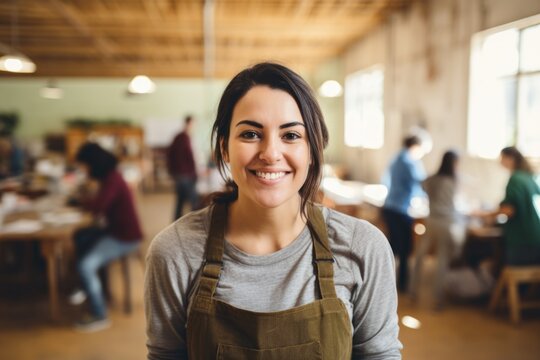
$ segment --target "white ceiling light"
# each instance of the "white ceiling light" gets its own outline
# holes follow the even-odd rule
[[[326,80],[319,88],[319,94],[323,97],[338,97],[342,95],[343,91],[343,89],[340,83],[334,80]]]
[[[155,83],[146,75],[136,75],[130,82],[128,86],[128,92],[132,94],[147,94],[155,92],[156,87]]]
[[[59,88],[53,81],[49,81],[40,91],[40,95],[44,98],[49,99],[61,99],[63,96],[63,89]]]
[[[35,72],[36,66],[29,58],[23,55],[9,54],[4,56],[0,57],[0,70],[5,71],[17,73],[31,73]]]
[[[18,8],[15,0],[12,2],[11,25],[11,47],[1,44],[0,45],[0,51],[6,54],[0,58],[0,70],[15,73],[33,73],[36,69],[36,65],[26,56],[15,50],[18,42]]]

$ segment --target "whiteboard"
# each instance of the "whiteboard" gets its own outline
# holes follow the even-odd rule
[[[150,147],[166,147],[170,145],[173,139],[184,127],[184,120],[180,118],[149,118],[143,121],[144,139],[145,144]]]

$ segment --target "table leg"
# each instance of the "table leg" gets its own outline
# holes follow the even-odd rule
[[[58,281],[57,283],[58,275],[57,262],[59,255],[61,251],[61,247],[55,242],[50,241],[46,241],[41,244],[42,253],[46,260],[47,264],[48,279],[49,291],[49,302],[51,318],[54,320],[58,320],[59,316],[58,289]]]

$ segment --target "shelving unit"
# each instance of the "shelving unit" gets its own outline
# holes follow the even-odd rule
[[[73,162],[80,146],[88,141],[93,141],[115,154],[120,160],[120,169],[126,179],[133,187],[137,187],[145,176],[147,171],[144,159],[144,135],[143,131],[140,127],[119,125],[97,125],[89,127],[69,127],[66,131],[66,154],[68,162]]]

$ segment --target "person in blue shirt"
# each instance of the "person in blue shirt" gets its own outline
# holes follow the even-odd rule
[[[424,194],[420,184],[425,178],[425,172],[420,160],[425,154],[420,138],[413,135],[405,138],[403,144],[403,148],[391,162],[387,172],[386,184],[388,188],[388,194],[385,200],[382,211],[382,215],[387,228],[387,234],[393,251],[395,256],[399,257],[398,284],[398,290],[403,291],[407,291],[408,279],[408,258],[411,252],[412,243],[413,220],[408,211],[413,197]]]

